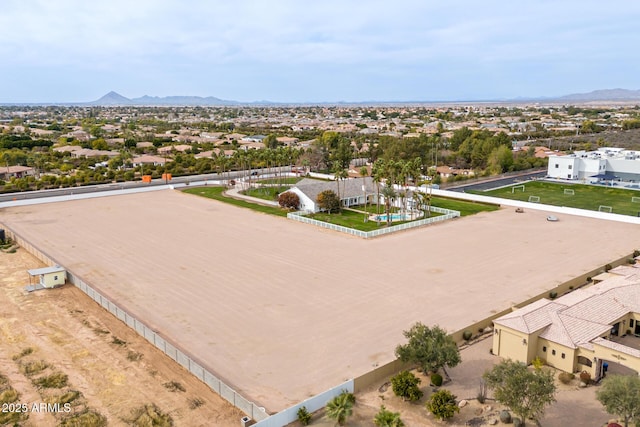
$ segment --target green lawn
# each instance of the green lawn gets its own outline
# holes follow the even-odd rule
[[[539,203],[557,206],[562,206],[597,211],[601,205],[613,207],[611,212],[626,215],[637,216],[640,211],[640,203],[632,203],[632,197],[640,197],[639,191],[591,185],[555,183],[536,181],[524,183],[524,192],[518,185],[487,191],[477,191],[473,193],[490,196],[523,201],[529,201],[529,196],[536,196],[540,197]],[[574,195],[563,194],[565,189],[574,189]],[[512,193],[512,187],[516,188]]]
[[[255,182],[268,185],[271,184],[293,185],[297,183],[303,179],[303,177],[282,177],[280,178],[271,178],[267,179],[257,180]]]
[[[455,199],[439,197],[432,197],[432,206],[436,206],[441,208],[459,211],[462,217],[475,214],[481,212],[498,210],[500,206],[491,204],[475,202],[466,201]]]
[[[365,222],[363,213],[346,210],[342,210],[342,212],[329,214],[325,213],[319,213],[309,216],[317,220],[331,223],[367,232],[375,230],[386,225],[386,222],[377,223],[370,220]],[[260,212],[280,216],[286,216],[288,211],[280,208],[261,205],[228,197],[223,195],[225,187],[199,187],[182,190],[186,193],[192,194],[217,200],[238,206],[252,209]],[[500,206],[438,197],[434,197],[431,205],[449,209],[460,211],[462,216],[469,215],[483,211],[490,211],[498,209]],[[376,205],[369,205],[366,210],[372,214],[376,212]],[[391,225],[397,225],[408,221],[395,221]],[[384,207],[380,206],[380,213],[384,215]],[[441,214],[433,212],[431,216],[436,216]],[[255,189],[252,191],[259,191],[259,189]]]
[[[290,186],[278,186],[276,187],[270,187],[252,188],[245,191],[244,192],[246,195],[271,201],[276,201],[279,194],[291,188]]]
[[[366,232],[378,229],[387,225],[384,221],[379,224],[375,221],[368,220],[370,221],[365,222],[363,213],[356,212],[344,209],[339,213],[319,213],[308,215],[308,217],[316,220],[351,228]],[[395,221],[391,223],[392,226],[401,224],[410,221]],[[439,214],[432,214],[432,216],[441,215]]]
[[[209,198],[217,200],[234,205],[273,215],[282,216],[286,217],[288,211],[277,207],[271,207],[232,198],[222,195],[226,188],[222,187],[198,187],[182,190],[187,193]]]

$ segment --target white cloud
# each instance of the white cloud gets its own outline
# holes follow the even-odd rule
[[[613,0],[606,3],[592,0],[564,1],[507,2],[495,0],[438,2],[399,0],[393,2],[349,0],[328,0],[321,2],[293,0],[180,1],[174,0],[111,0],[107,2],[76,0],[4,0],[0,21],[0,54],[6,67],[30,70],[67,67],[71,82],[75,73],[96,72],[102,79],[125,79],[146,73],[158,76],[147,84],[182,80],[188,75],[190,87],[212,87],[211,78],[228,81],[250,72],[253,79],[260,79],[265,92],[270,84],[295,83],[291,79],[316,79],[324,85],[339,84],[339,75],[361,76],[352,80],[344,78],[345,86],[332,89],[356,92],[358,80],[370,87],[379,82],[397,86],[399,92],[407,93],[419,83],[444,86],[438,79],[450,85],[449,90],[466,90],[455,86],[491,81],[493,75],[500,74],[506,88],[508,79],[520,81],[539,77],[526,75],[527,69],[545,67],[557,71],[556,81],[571,81],[568,76],[579,64],[583,69],[581,79],[597,79],[584,67],[591,61],[604,61],[613,66],[638,67],[635,51],[638,39],[636,26],[640,18],[640,3]],[[328,80],[316,73],[335,74]],[[282,74],[290,75],[289,80],[277,78]],[[399,76],[396,83],[385,76]],[[492,86],[499,90],[499,81]]]

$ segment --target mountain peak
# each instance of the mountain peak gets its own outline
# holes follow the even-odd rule
[[[105,105],[121,105],[130,104],[131,100],[121,95],[114,91],[110,91],[110,92],[106,94],[99,99],[93,102],[92,104]]]

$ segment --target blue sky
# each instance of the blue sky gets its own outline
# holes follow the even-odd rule
[[[120,0],[98,1],[74,0],[2,0],[0,15],[0,102],[74,102],[95,100],[112,89],[126,97],[182,95],[212,96],[241,101],[269,100],[282,102],[483,100],[560,95],[612,88],[640,89],[640,2],[624,0],[595,1],[531,0],[526,1],[330,0],[316,1],[296,0]]]

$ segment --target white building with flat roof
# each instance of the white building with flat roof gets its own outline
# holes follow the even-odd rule
[[[587,181],[591,182],[619,180],[624,181],[640,181],[640,151],[626,150],[620,148],[604,147],[594,151],[577,151],[572,154],[563,156],[557,155],[549,156],[548,171],[547,175],[552,178]]]

